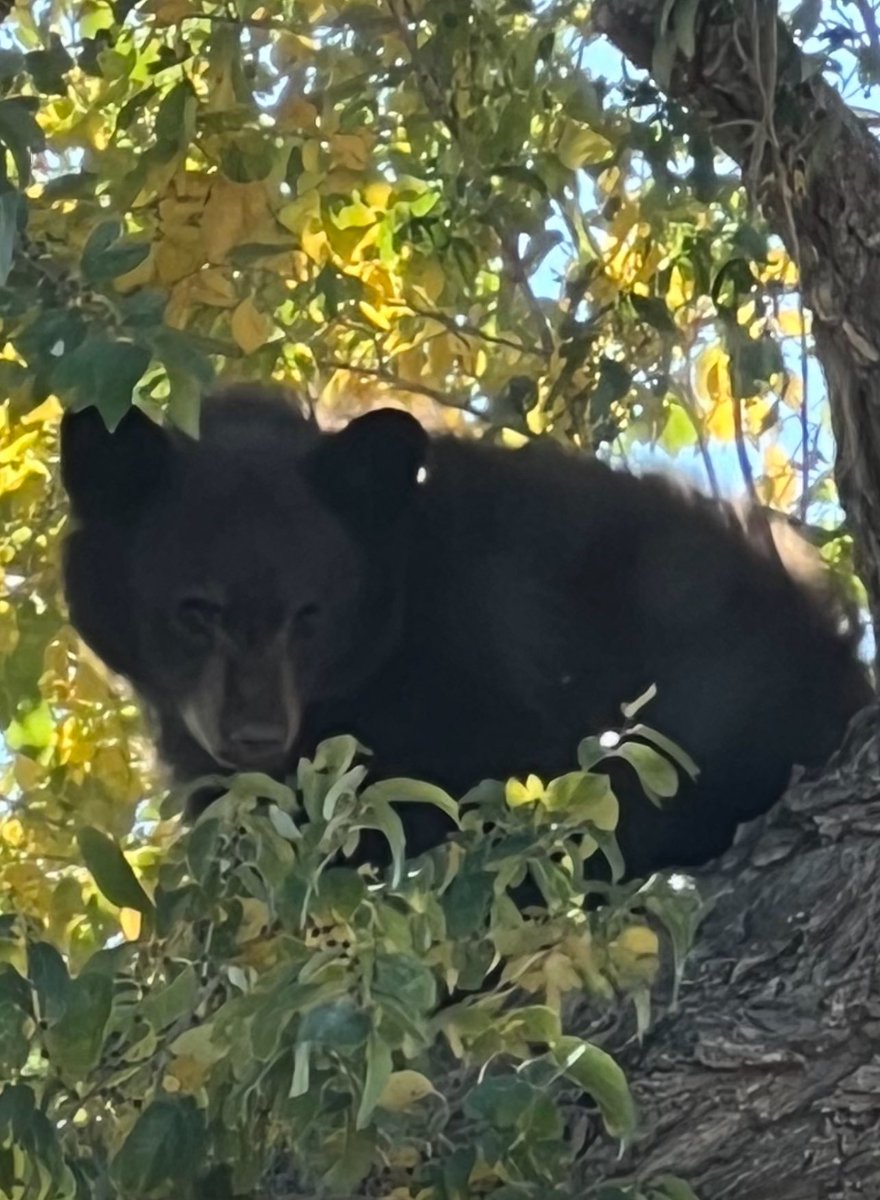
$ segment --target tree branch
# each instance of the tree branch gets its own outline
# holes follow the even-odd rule
[[[655,1014],[653,1027],[640,1046],[633,1037],[633,1018],[608,1017],[612,1027],[576,1019],[578,1029],[615,1052],[630,1076],[642,1119],[642,1133],[621,1161],[596,1129],[581,1163],[582,1195],[597,1177],[628,1180],[636,1164],[643,1179],[669,1172],[687,1180],[702,1200],[847,1200],[880,1194],[880,1146],[875,1135],[880,1106],[880,1009],[877,987],[876,925],[880,910],[880,749],[877,736],[878,711],[870,708],[856,720],[846,748],[821,779],[798,785],[770,815],[747,828],[738,845],[698,881],[703,894],[715,901],[690,958],[678,1010]]]

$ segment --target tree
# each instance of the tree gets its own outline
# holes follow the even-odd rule
[[[719,492],[736,486],[792,516],[862,599],[851,565],[853,537],[875,627],[880,617],[874,390],[877,334],[872,286],[876,142],[834,78],[853,62],[869,95],[880,65],[873,5],[803,3],[782,22],[770,0],[550,0],[334,0],[23,0],[0,6],[0,321],[2,325],[0,455],[0,715],[8,751],[0,813],[0,1058],[17,1083],[0,1094],[0,1185],[27,1195],[86,1193],[103,1154],[115,1155],[112,1178],[125,1196],[228,1186],[226,1178],[195,1179],[206,1136],[204,1091],[217,1057],[196,1024],[232,998],[225,1031],[233,1075],[207,1087],[247,1119],[229,1123],[229,1158],[256,1195],[276,1145],[258,1104],[283,1092],[288,1125],[314,1110],[309,1078],[334,1091],[325,1050],[348,1040],[358,1128],[310,1143],[325,1174],[338,1158],[354,1172],[330,1181],[353,1190],[376,1150],[367,1133],[384,1093],[382,1137],[402,1139],[382,1188],[402,1197],[418,1194],[410,1172],[437,1133],[430,1080],[399,1063],[426,1030],[395,1025],[387,1045],[351,1006],[340,941],[379,922],[389,955],[385,993],[403,992],[426,1021],[431,988],[388,894],[372,904],[343,876],[320,904],[283,884],[292,833],[290,792],[273,793],[272,819],[253,815],[254,781],[233,791],[222,824],[181,843],[159,815],[157,785],[137,711],[84,653],[64,622],[55,569],[65,515],[54,472],[60,405],[96,403],[111,426],[134,400],[195,432],[200,392],[214,379],[277,377],[296,387],[331,423],[378,401],[408,404],[433,425],[510,442],[549,436],[636,465],[653,453],[683,460]],[[704,928],[699,972],[676,1015],[623,1054],[646,1113],[636,1154],[619,1165],[587,1116],[580,1194],[683,1197],[687,1175],[704,1196],[779,1194],[806,1197],[875,1186],[879,1174],[858,1115],[870,1088],[872,1029],[859,897],[873,897],[873,854],[857,827],[847,836],[838,794],[861,795],[871,771],[795,795],[754,849],[754,869],[706,877],[706,894],[736,878]],[[530,1037],[551,1047],[515,1086],[490,1076],[460,1118],[480,1130],[481,1161],[455,1156],[429,1196],[558,1183],[560,1116],[537,1095],[561,1071],[593,1098],[608,1130],[630,1134],[630,1099],[618,1067],[591,1044],[566,1042],[557,1011],[567,989],[625,997],[593,1019],[611,1046],[648,1025],[660,930],[682,957],[694,928],[693,896],[658,884],[649,897],[620,894],[584,928],[561,921],[562,896],[527,951],[509,911],[494,922],[536,1003],[503,1021],[492,1003],[447,1039],[476,1058],[526,1059]],[[254,1023],[279,1034],[278,940],[265,934],[266,908],[304,914],[337,975],[288,1061],[269,1038],[259,1082],[243,1068]],[[486,796],[507,819],[540,822],[541,807],[566,809],[582,779]],[[485,938],[464,961],[447,961],[449,927],[426,923],[423,948],[435,972],[485,974]],[[59,1138],[18,1085],[48,1077],[67,1132]],[[825,369],[846,523],[840,518],[813,352]],[[824,1103],[844,1125],[845,1182],[823,1139]],[[750,944],[732,914],[760,915],[770,903],[780,920]],[[751,1126],[782,1114],[750,1167]],[[99,1114],[115,1129],[108,1142],[73,1132]],[[782,958],[774,1004],[766,974],[771,934]],[[218,878],[213,859],[232,839],[235,870]],[[600,31],[651,77],[618,66]],[[839,1022],[817,1024],[804,1014],[815,999]],[[350,749],[335,747],[334,770],[351,770]],[[773,1105],[748,1091],[759,1069]],[[253,979],[263,980],[262,1008],[248,1008]],[[662,1085],[667,1062],[676,1062],[674,1097]],[[607,809],[593,809],[597,836],[608,830]],[[804,1130],[816,1152],[801,1165]],[[802,932],[799,953],[781,929]]]

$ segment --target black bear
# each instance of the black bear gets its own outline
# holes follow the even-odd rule
[[[701,864],[728,847],[738,823],[767,810],[784,790],[793,763],[820,764],[836,747],[851,716],[870,699],[868,683],[854,651],[855,634],[821,582],[783,564],[769,526],[657,476],[635,477],[558,448],[533,445],[517,451],[450,437],[432,439],[412,417],[392,408],[370,412],[336,433],[324,433],[280,395],[242,386],[205,401],[199,441],[161,427],[133,408],[111,436],[95,408],[64,416],[60,466],[73,511],[63,570],[72,623],[109,667],[127,677],[156,715],[160,753],[180,780],[236,768],[283,773],[327,735],[350,732],[373,751],[375,772],[431,780],[459,796],[482,779],[536,774],[547,779],[573,769],[580,738],[620,724],[620,706],[657,684],[646,720],[688,751],[702,770],[698,781],[659,811],[635,787],[623,797],[619,838],[629,874]],[[435,810],[402,810],[411,854],[437,843],[448,828]]]

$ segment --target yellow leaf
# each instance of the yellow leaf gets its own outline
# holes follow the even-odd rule
[[[799,411],[803,402],[803,384],[801,378],[797,375],[787,373],[782,386],[781,397],[786,405],[795,411]]]
[[[19,436],[9,445],[0,450],[0,464],[8,464],[23,460],[27,452],[35,446],[40,435],[38,430],[33,430]]]
[[[801,312],[796,308],[788,308],[780,313],[778,319],[778,325],[781,333],[785,336],[800,338],[805,333],[809,333],[809,312],[804,312],[805,322],[801,318]]]
[[[264,183],[257,181],[238,183],[230,181],[223,176],[215,176],[212,180],[210,191],[201,216],[200,227],[208,262],[221,263],[230,251],[245,242],[271,242],[279,239]]]
[[[54,425],[59,422],[64,410],[58,400],[51,396],[24,415],[21,420],[21,424],[26,426],[33,425]],[[114,287],[118,284],[119,280],[115,280]]]
[[[798,282],[799,276],[796,264],[791,260],[786,251],[780,248],[775,248],[770,250],[767,256],[767,264],[759,275],[762,282],[780,282],[789,287],[795,287]]]
[[[203,1086],[211,1065],[192,1056],[181,1056],[172,1060],[168,1068],[165,1081],[166,1090],[178,1090],[187,1094],[193,1094],[199,1091]],[[174,1081],[174,1085],[171,1089],[167,1085],[168,1076]]]
[[[183,1058],[190,1058],[201,1066],[209,1067],[224,1057],[226,1053],[225,1047],[213,1040],[215,1031],[212,1025],[204,1024],[186,1030],[176,1038],[169,1048],[173,1055]]]
[[[243,897],[240,902],[243,911],[241,923],[236,933],[236,944],[241,945],[263,934],[270,923],[270,916],[268,908],[264,902],[252,897]]]
[[[153,247],[150,252],[136,267],[115,279],[113,286],[120,293],[126,295],[152,282],[156,273],[156,265]]]
[[[142,914],[138,911],[128,908],[121,908],[119,914],[119,921],[122,932],[127,941],[136,941],[140,935]]]
[[[589,127],[570,120],[564,120],[562,129],[562,133],[556,147],[556,155],[564,165],[573,171],[586,164],[596,164],[608,158],[613,148],[610,141]]]
[[[410,281],[423,292],[431,303],[437,303],[444,289],[446,281],[445,274],[441,265],[436,259],[429,259],[418,264],[410,273]]]
[[[758,491],[764,504],[783,510],[790,508],[796,499],[798,491],[798,481],[795,469],[790,459],[779,445],[775,443],[766,447],[764,453],[764,477],[758,481]]]
[[[391,1073],[378,1100],[379,1106],[391,1111],[401,1111],[411,1106],[429,1095],[437,1094],[433,1084],[423,1075],[416,1071],[407,1069]]]
[[[42,765],[31,758],[17,753],[14,764],[14,775],[16,783],[25,792],[31,791],[39,786],[46,778],[46,770]]]
[[[646,985],[652,983],[659,968],[659,942],[655,933],[647,926],[632,926],[622,931],[609,945],[608,949],[612,968],[619,984],[628,988]]]
[[[505,796],[506,802],[510,808],[514,808],[541,801],[544,797],[545,791],[543,783],[535,774],[528,776],[525,784],[514,778],[509,779],[505,785]]]
[[[257,309],[252,299],[246,297],[233,312],[231,320],[231,331],[235,341],[245,354],[253,353],[267,342],[276,330],[271,318]]]
[[[356,134],[335,134],[330,140],[330,150],[335,164],[354,171],[362,171],[369,165],[374,137],[369,131],[364,130]]]
[[[4,657],[12,653],[19,644],[19,629],[15,610],[9,601],[0,599],[0,657]]]
[[[21,822],[18,818],[12,817],[5,820],[0,827],[0,839],[7,845],[13,848],[19,848],[24,844],[25,838],[24,829]]]
[[[283,71],[304,60],[308,61],[313,58],[316,44],[310,37],[290,31],[285,31],[273,40],[271,55],[271,62],[278,70]]]
[[[370,205],[375,209],[385,211],[388,206],[388,202],[392,195],[392,189],[390,185],[383,181],[375,181],[368,184],[364,190],[363,197],[366,203]]]
[[[359,301],[359,306],[360,310],[370,323],[380,330],[386,332],[391,329],[391,323],[385,313],[366,301]]]
[[[735,436],[735,416],[729,369],[729,357],[718,344],[707,347],[701,354],[697,362],[695,380],[695,391],[706,417],[705,426],[712,436],[722,441],[732,441]]]
[[[321,145],[319,140],[315,139],[310,139],[304,143],[301,153],[303,166],[304,171],[314,174],[319,172],[320,166]]]
[[[291,232],[298,234],[312,222],[321,220],[321,199],[319,193],[313,189],[284,205],[278,212],[278,221]]]
[[[276,115],[277,126],[283,130],[300,130],[307,131],[314,130],[317,125],[318,111],[315,105],[296,94],[281,104]]]
[[[197,15],[198,10],[192,0],[150,0],[143,10],[155,16],[157,25],[171,25],[176,24],[187,17]]]
[[[570,959],[560,951],[552,950],[543,961],[542,968],[543,982],[547,1005],[559,1012],[563,996],[572,991],[582,989],[583,981]]]
[[[103,784],[112,795],[121,797],[126,795],[131,784],[132,778],[131,766],[127,755],[119,745],[100,746],[90,757],[92,774]]]
[[[636,956],[657,956],[659,952],[659,941],[655,932],[647,926],[641,925],[634,925],[628,927],[621,932],[612,944]]]

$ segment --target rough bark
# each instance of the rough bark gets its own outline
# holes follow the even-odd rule
[[[620,1046],[626,1030],[606,1031],[606,1044],[616,1050],[633,1083],[642,1118],[642,1134],[627,1158],[617,1163],[606,1139],[596,1138],[582,1159],[584,1185],[598,1176],[625,1178],[636,1161],[645,1178],[665,1171],[687,1179],[702,1200],[845,1200],[880,1196],[880,1000],[877,951],[880,928],[880,744],[877,734],[878,711],[870,709],[857,719],[843,751],[820,779],[796,786],[774,812],[752,826],[703,884],[718,900],[700,931],[677,1011],[658,1021],[641,1045]]]
[[[777,18],[776,0],[699,0],[696,9],[695,52],[689,60],[677,54],[670,92],[704,120],[716,142],[741,166],[745,181],[800,267],[803,299],[812,312],[816,348],[827,382],[837,450],[836,480],[857,545],[858,566],[869,595],[875,630],[880,631],[880,262],[880,143],[796,46]],[[651,70],[661,20],[676,20],[676,8],[664,0],[595,0],[592,22],[636,65]]]

